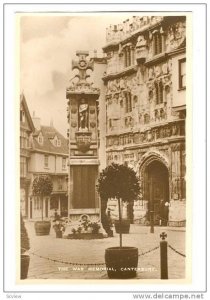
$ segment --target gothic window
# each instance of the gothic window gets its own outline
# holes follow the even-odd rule
[[[134,96],[133,99],[134,104],[136,105],[138,101],[138,97],[136,96]]]
[[[160,109],[160,118],[162,121],[165,117],[165,113],[163,109]]]
[[[130,46],[126,46],[124,49],[124,66],[127,67],[128,67],[134,64],[134,47]]]
[[[159,120],[159,116],[160,118],[158,110],[155,110],[155,121]]]
[[[163,103],[163,85],[161,80],[160,82],[156,82],[155,84],[155,88],[156,102],[157,105]]]
[[[148,94],[149,98],[149,101],[152,101],[153,97],[153,91],[151,89]]]
[[[39,144],[43,144],[43,137],[41,133],[40,133],[38,137],[38,142]]]
[[[185,89],[186,87],[186,58],[179,60],[179,89]]]
[[[150,120],[149,114],[145,114],[144,117],[144,123],[147,124],[151,121]]]
[[[155,32],[153,36],[153,45],[154,55],[156,55],[162,53],[163,49],[162,40],[162,36],[159,32]]]
[[[130,92],[126,92],[125,95],[125,112],[128,113],[132,111],[132,101],[131,94]]]

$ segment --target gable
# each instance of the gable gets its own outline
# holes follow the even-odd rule
[[[20,97],[20,124],[27,130],[33,132],[35,130],[32,119],[31,118],[30,114],[25,98],[26,97],[22,94]]]

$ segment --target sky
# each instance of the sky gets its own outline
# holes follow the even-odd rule
[[[20,92],[24,93],[31,115],[35,112],[35,116],[41,118],[41,125],[49,125],[52,119],[54,127],[62,133],[66,138],[67,126],[67,120],[66,109],[67,105],[66,94],[66,88],[70,85],[69,80],[73,77],[73,73],[71,69],[71,61],[76,58],[75,54],[77,50],[86,50],[90,51],[97,50],[102,54],[102,48],[106,43],[106,28],[111,24],[117,24],[131,16],[119,14],[84,15],[45,15],[36,15],[22,15],[20,18]]]

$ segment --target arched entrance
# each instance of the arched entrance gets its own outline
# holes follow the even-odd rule
[[[144,199],[148,200],[148,220],[150,217],[150,211],[154,211],[154,224],[156,225],[160,224],[160,218],[162,221],[162,225],[166,225],[168,220],[168,212],[169,208],[165,202],[169,202],[169,175],[167,167],[159,160],[153,160],[145,167],[143,176],[144,178],[144,185],[143,189]]]

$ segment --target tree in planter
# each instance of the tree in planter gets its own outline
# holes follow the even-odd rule
[[[30,256],[27,253],[27,252],[30,248],[30,244],[28,234],[26,229],[25,224],[23,220],[22,214],[21,213],[20,219],[21,237],[20,236],[21,240],[20,242],[21,250],[21,279],[26,279],[27,277],[29,265],[30,260]]]
[[[127,202],[136,200],[140,191],[139,182],[135,172],[132,169],[125,165],[121,165],[113,163],[102,171],[99,176],[97,188],[101,198],[101,201],[106,201],[110,198],[117,198],[118,202],[119,213],[120,233],[120,247],[115,247],[107,248],[105,252],[105,258],[107,269],[108,277],[118,279],[125,278],[132,278],[136,276],[136,272],[138,261],[138,248],[134,247],[122,247],[122,242],[121,223],[122,219],[121,212],[121,201]]]
[[[117,198],[118,202],[119,216],[120,223],[122,219],[121,212],[121,201],[128,202],[133,201],[137,198],[140,191],[139,182],[138,178],[134,170],[129,167],[125,165],[121,165],[113,163],[104,169],[100,174],[97,187],[102,201],[106,201],[107,203],[108,198]],[[120,231],[120,247],[122,247],[122,235]]]
[[[43,219],[43,199],[45,196],[49,196],[52,192],[53,189],[53,185],[51,179],[48,175],[41,175],[37,177],[36,177],[33,182],[33,188],[32,186],[33,191],[33,195],[38,196],[40,197],[41,201],[42,217],[42,221]]]
[[[40,197],[41,201],[42,220],[42,223],[38,222],[35,223],[35,227],[37,235],[44,235],[49,234],[50,226],[50,222],[48,225],[45,221],[46,224],[44,224],[43,217],[43,210],[44,204],[43,206],[44,197],[48,196],[52,193],[53,187],[52,181],[49,175],[41,175],[39,176],[38,176],[34,179],[32,188],[33,192],[33,195],[38,196]]]

